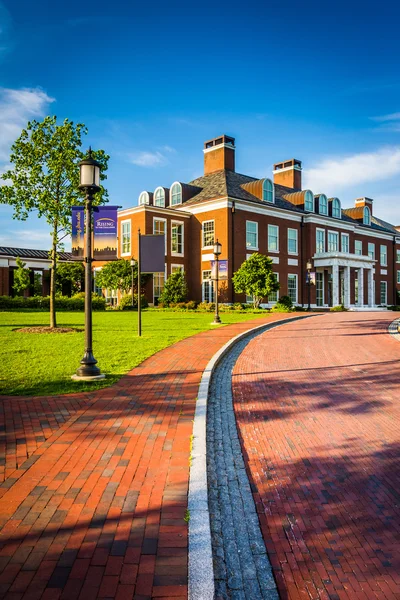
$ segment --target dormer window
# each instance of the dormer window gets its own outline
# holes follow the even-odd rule
[[[154,205],[158,207],[165,207],[165,190],[161,187],[159,187],[155,190],[154,195]]]
[[[363,215],[363,224],[366,225],[370,226],[371,224],[371,212],[369,208],[370,207],[365,206],[364,208]]]
[[[181,183],[177,182],[172,185],[171,190],[171,206],[177,205],[182,203],[182,188]]]
[[[340,219],[341,217],[341,204],[339,199],[338,198],[334,198],[332,201],[332,217]]]
[[[274,201],[274,190],[272,181],[269,179],[265,179],[263,182],[263,187],[262,191],[263,195],[263,200],[267,202],[273,203]]]
[[[304,202],[304,210],[310,212],[314,212],[314,197],[313,193],[309,190],[308,189],[305,193]]]
[[[148,192],[145,191],[141,193],[139,197],[139,205],[149,205],[150,201],[149,200],[149,196]]]
[[[319,203],[318,201],[319,207],[319,214],[322,215],[328,215],[328,203],[327,196],[324,194],[320,194],[319,197]]]

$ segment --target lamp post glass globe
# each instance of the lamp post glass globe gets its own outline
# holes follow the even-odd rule
[[[220,256],[220,255],[222,251],[222,245],[217,239],[214,245],[214,250],[213,252],[215,256],[216,257]]]
[[[91,148],[89,148],[88,157],[83,160],[79,163],[80,171],[80,188],[90,188],[94,192],[100,189],[100,170],[101,166],[99,162],[92,158],[92,153]]]

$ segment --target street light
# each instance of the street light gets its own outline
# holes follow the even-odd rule
[[[80,182],[79,189],[85,193],[85,220],[86,224],[85,237],[85,254],[84,258],[85,264],[85,350],[84,355],[81,361],[81,365],[77,370],[76,375],[71,377],[75,380],[97,380],[105,377],[97,366],[97,361],[94,357],[92,349],[92,239],[92,222],[93,200],[94,194],[100,190],[100,163],[93,158],[91,148],[89,148],[88,157],[79,163],[80,171]]]
[[[307,274],[308,294],[308,304],[307,311],[311,311],[311,275],[312,265],[311,260],[308,260],[306,266],[307,270]]]
[[[215,260],[215,268],[216,272],[215,279],[215,314],[213,324],[220,324],[221,322],[218,309],[218,288],[219,266],[219,257],[221,254],[222,249],[222,245],[217,239],[214,245],[213,251]]]
[[[136,261],[133,257],[130,262],[131,267],[132,283],[132,310],[134,307],[134,268],[136,264]]]

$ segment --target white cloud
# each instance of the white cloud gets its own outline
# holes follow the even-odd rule
[[[165,166],[168,162],[167,157],[159,151],[154,152],[150,152],[142,151],[143,152],[132,153],[128,155],[128,160],[133,164],[143,167],[150,167]]]
[[[51,237],[49,232],[26,229],[22,229],[20,230],[11,230],[5,233],[0,234],[0,246],[12,247],[33,248],[46,249],[51,247]]]
[[[400,120],[400,112],[396,112],[398,113],[393,113],[385,115],[370,117],[371,120],[378,122],[396,121]]]
[[[304,171],[305,188],[309,188],[316,193],[324,192],[330,194],[335,194],[340,189],[342,190],[360,184],[387,179],[400,173],[400,147],[396,146],[394,147],[386,147],[379,149],[374,152],[362,153],[346,156],[335,157],[323,160],[318,166],[308,169]]]
[[[44,116],[49,105],[55,99],[50,97],[41,88],[28,88],[16,89],[0,88],[0,161],[7,161],[12,143],[17,139],[29,119]]]

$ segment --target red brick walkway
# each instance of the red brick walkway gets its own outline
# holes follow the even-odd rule
[[[251,341],[237,362],[233,377],[235,408],[249,473],[271,562],[282,599],[380,599],[400,599],[400,344],[387,334],[387,327],[396,314],[364,313],[344,313],[323,315],[267,332]]]
[[[184,519],[187,506],[190,442],[196,397],[202,372],[211,356],[231,337],[264,322],[279,320],[288,315],[272,315],[265,319],[221,328],[187,339],[153,356],[112,387],[92,394],[46,400],[2,398],[6,430],[6,447],[1,447],[7,466],[7,478],[1,486],[0,515],[0,597],[9,600],[65,600],[107,598],[146,600],[152,598],[187,598],[187,524]],[[21,454],[14,449],[21,443],[25,446]]]

